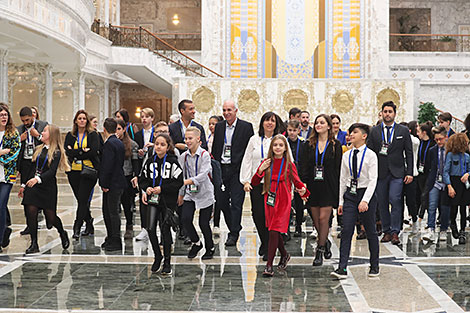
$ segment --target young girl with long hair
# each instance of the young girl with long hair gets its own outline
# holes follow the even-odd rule
[[[151,268],[152,272],[157,272],[160,267],[164,255],[164,264],[160,274],[167,275],[171,274],[171,247],[172,241],[170,229],[171,225],[168,219],[169,215],[176,211],[178,195],[179,190],[183,184],[183,172],[174,151],[174,147],[171,139],[168,134],[160,133],[155,136],[153,155],[149,156],[143,166],[142,172],[139,181],[139,186],[143,190],[142,201],[145,205],[148,205],[148,219],[149,225],[148,229],[149,237],[155,255],[155,259]],[[157,223],[159,223],[162,233],[163,249],[164,253],[162,257],[156,232]]]
[[[70,169],[61,140],[60,131],[57,126],[49,124],[43,131],[41,141],[44,143],[36,147],[32,160],[32,166],[25,189],[22,203],[25,207],[27,215],[27,224],[30,230],[31,242],[30,247],[26,250],[26,254],[35,253],[39,253],[38,238],[37,240],[38,211],[42,209],[46,218],[47,225],[52,225],[58,230],[62,242],[62,246],[65,251],[69,246],[69,239],[66,231],[64,230],[61,219],[56,215],[57,205],[57,196],[58,192],[56,174],[58,169],[66,171]]]
[[[459,240],[459,244],[465,244],[466,240],[465,229],[467,220],[466,219],[466,207],[470,202],[470,183],[469,179],[470,165],[470,156],[466,153],[469,141],[466,135],[462,133],[451,135],[448,140],[446,146],[446,156],[443,176],[443,180],[448,188],[448,194],[451,199],[451,228],[453,237]],[[460,205],[460,232],[457,231],[457,226],[456,222],[457,210]]]
[[[323,114],[319,114],[315,119],[313,131],[306,144],[301,155],[300,162],[300,176],[302,181],[306,182],[310,193],[316,196],[310,197],[307,206],[311,208],[315,227],[318,232],[318,243],[313,266],[321,266],[323,263],[323,256],[327,259],[331,258],[331,242],[327,239],[329,231],[329,221],[333,206],[338,208],[340,167],[342,158],[342,150],[341,143],[334,138],[333,125],[330,116]]]
[[[123,239],[133,239],[133,212],[132,208],[135,197],[135,191],[137,178],[140,172],[140,168],[138,156],[138,151],[139,147],[137,143],[131,139],[126,131],[126,123],[120,119],[116,119],[117,123],[116,136],[123,142],[125,149],[125,157],[123,170],[126,178],[127,187],[121,196],[121,202],[126,219],[126,231]]]
[[[8,246],[11,229],[7,227],[7,205],[13,184],[16,180],[16,174],[17,162],[21,145],[20,136],[13,124],[11,116],[7,105],[3,103],[0,103],[0,243],[2,244],[0,247],[0,253],[4,247]],[[6,239],[4,242],[4,235]]]
[[[263,275],[269,277],[274,275],[273,266],[273,262],[277,249],[281,252],[281,258],[278,267],[281,271],[285,269],[290,258],[290,254],[286,250],[284,246],[284,242],[281,234],[286,234],[288,231],[290,216],[291,204],[291,193],[292,183],[295,187],[297,192],[303,197],[307,198],[309,194],[304,185],[300,180],[298,176],[296,167],[292,160],[288,150],[288,144],[285,136],[278,134],[272,139],[267,156],[267,157],[262,163],[253,177],[251,182],[253,186],[259,185],[264,177],[263,194],[264,194],[266,226],[269,232],[268,251],[268,259]]]

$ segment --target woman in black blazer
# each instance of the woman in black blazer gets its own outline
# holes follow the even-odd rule
[[[331,242],[327,239],[329,231],[329,221],[333,207],[338,207],[339,193],[339,185],[340,169],[342,157],[342,147],[340,142],[334,138],[333,127],[331,119],[327,114],[321,114],[316,117],[312,133],[305,145],[300,160],[300,177],[303,182],[306,183],[311,195],[306,205],[311,208],[314,224],[318,232],[318,243],[314,262],[313,266],[321,266],[323,263],[323,256],[327,259],[331,258]]]
[[[94,233],[93,222],[91,215],[89,204],[89,199],[92,191],[97,181],[97,175],[93,177],[82,175],[82,169],[86,167],[98,170],[99,166],[100,135],[94,130],[88,114],[85,110],[79,110],[74,117],[72,131],[67,133],[64,146],[71,167],[71,171],[67,172],[68,179],[73,191],[75,197],[78,203],[76,218],[73,227],[73,238],[78,239],[80,235],[80,230],[84,220],[86,223],[86,230],[81,234],[85,236]]]

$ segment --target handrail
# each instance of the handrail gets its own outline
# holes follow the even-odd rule
[[[453,119],[454,120],[455,120],[463,124],[464,124],[464,121],[458,118],[451,114],[451,115]],[[441,110],[437,108],[435,109],[440,113],[446,113],[446,112],[446,111]],[[449,113],[451,112],[447,112],[448,114]]]
[[[443,37],[470,37],[470,34],[409,34],[393,33],[388,34],[391,36],[396,36],[419,37],[434,37],[438,36]]]
[[[188,36],[197,35],[201,35],[201,33],[154,33],[155,35],[160,36],[171,36],[169,35],[176,36]]]

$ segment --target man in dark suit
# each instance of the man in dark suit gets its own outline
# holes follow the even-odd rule
[[[235,246],[237,242],[241,228],[241,224],[242,210],[245,194],[243,187],[239,180],[239,174],[243,157],[250,138],[254,135],[252,124],[237,118],[238,108],[233,100],[226,100],[223,105],[223,115],[225,120],[216,124],[212,149],[212,154],[217,161],[221,162],[223,184],[225,188],[221,194],[221,207],[230,232],[225,245],[230,246]]]
[[[413,180],[413,159],[412,144],[409,129],[402,125],[395,123],[396,111],[396,106],[391,100],[382,104],[382,116],[383,122],[373,128],[367,144],[369,148],[377,154],[379,165],[379,173],[377,187],[378,204],[384,235],[380,242],[391,242],[397,246],[400,242],[398,237],[400,230],[401,220],[403,208],[402,198],[403,184],[410,184]],[[388,206],[391,205],[391,212]],[[403,158],[405,154],[405,163]]]
[[[193,126],[198,128],[201,132],[201,147],[206,150],[208,149],[206,139],[205,132],[203,126],[194,121],[193,121],[196,113],[194,104],[191,100],[185,99],[180,101],[178,105],[178,109],[181,115],[180,120],[169,125],[170,136],[174,143],[176,148],[182,153],[187,150],[187,146],[184,142],[184,135],[186,130],[189,126]]]
[[[121,196],[123,191],[127,185],[123,170],[123,166],[125,157],[125,150],[124,145],[121,140],[117,138],[115,134],[117,126],[117,121],[113,118],[107,118],[104,123],[104,132],[106,140],[103,146],[102,159],[99,174],[99,184],[103,192],[102,208],[107,234],[105,241],[102,246],[107,251],[118,251],[122,250],[122,246],[120,232],[120,221],[119,208]]]
[[[19,191],[19,195],[22,195],[26,183],[29,175],[32,164],[31,160],[36,146],[41,145],[41,134],[47,124],[47,122],[34,119],[32,109],[26,106],[21,109],[19,113],[22,124],[16,128],[21,136],[21,146],[18,161],[18,169],[20,176],[21,187]],[[29,234],[29,230],[27,226],[20,234],[25,235]]]
[[[301,111],[300,118],[301,127],[300,128],[300,137],[301,137],[306,140],[309,138],[312,131],[312,127],[308,124],[310,124],[310,113],[307,111]]]

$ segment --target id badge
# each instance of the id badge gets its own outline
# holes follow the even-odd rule
[[[317,181],[323,181],[324,179],[324,174],[323,176],[324,170],[323,166],[315,166],[314,171],[314,180]]]
[[[28,157],[32,157],[34,153],[34,146],[31,144],[27,144],[26,149],[26,153]]]
[[[443,178],[441,174],[438,174],[437,177],[437,182],[442,183],[443,182]]]
[[[388,150],[389,144],[388,144],[384,142],[383,141],[379,154],[386,156],[388,155]]]
[[[226,158],[230,158],[231,156],[231,145],[225,145],[224,147],[223,156]]]
[[[424,173],[424,164],[422,163],[420,163],[418,167],[418,172],[420,173]]]
[[[158,205],[159,203],[159,194],[152,194],[149,200],[148,201],[149,204]]]
[[[354,195],[358,195],[357,194],[358,181],[355,179],[351,179],[350,186],[350,194]]]
[[[80,165],[82,165],[82,160],[75,160],[75,164]]]
[[[276,206],[275,205],[276,195],[274,192],[269,191],[268,194],[266,204],[272,207]]]
[[[193,184],[191,185],[189,185],[189,189],[190,193],[198,193],[199,191],[199,190],[198,186],[197,186]]]

